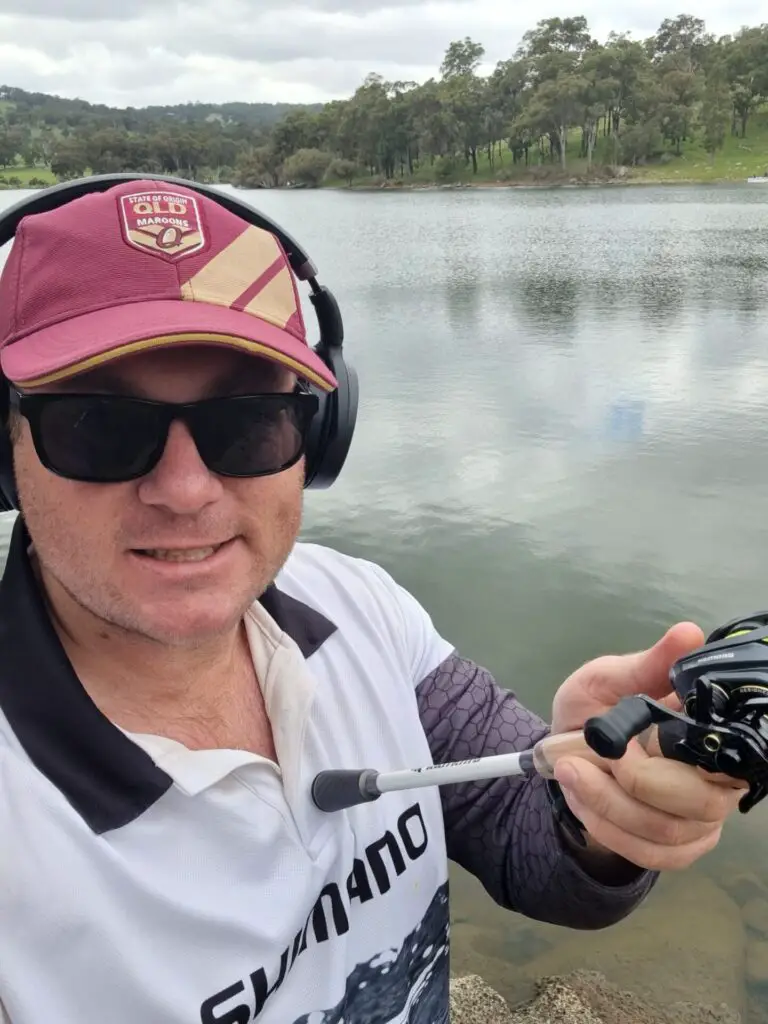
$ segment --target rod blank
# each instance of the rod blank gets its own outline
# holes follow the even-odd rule
[[[442,764],[383,772],[372,769],[338,769],[322,771],[313,780],[311,792],[314,803],[320,810],[332,812],[375,800],[387,792],[470,782],[489,778],[519,776],[528,777],[538,774],[546,778],[553,778],[555,763],[563,756],[574,755],[588,759],[595,764],[605,766],[605,758],[597,754],[587,743],[583,731],[545,736],[532,748],[525,751],[481,757]]]
[[[532,751],[497,755],[411,769],[381,772],[372,769],[354,770],[345,769],[323,771],[315,777],[312,787],[312,797],[316,806],[323,811],[336,811],[378,799],[383,793],[498,777],[535,774]]]

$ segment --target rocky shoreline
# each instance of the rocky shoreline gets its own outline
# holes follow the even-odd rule
[[[697,869],[662,878],[655,892],[628,920],[596,932],[570,932],[534,922],[511,919],[490,909],[482,926],[471,913],[471,901],[477,898],[474,888],[456,886],[452,938],[451,1024],[768,1024],[768,879],[757,854],[765,845],[761,834],[752,851],[754,863],[746,872],[741,855],[731,860],[726,851]]]
[[[523,1005],[512,1007],[493,989],[475,974],[451,979],[451,1024],[743,1024],[740,1014],[724,1004],[717,1006],[679,1002],[663,1006],[618,988],[598,972],[578,970],[568,975],[543,978],[537,984],[535,997]]]

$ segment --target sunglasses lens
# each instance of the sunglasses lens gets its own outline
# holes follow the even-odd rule
[[[172,408],[129,398],[67,395],[44,398],[32,418],[35,441],[41,460],[53,471],[68,479],[108,483],[135,479],[149,472],[164,449]],[[211,472],[225,476],[252,477],[279,472],[296,463],[304,451],[307,429],[317,409],[317,397],[307,393],[227,397],[180,408],[178,416],[186,422],[203,461]]]
[[[190,425],[201,457],[211,471],[224,476],[249,477],[279,472],[294,464],[303,453],[306,431],[316,406],[316,398],[308,394],[277,394],[261,396],[239,396],[213,401],[197,409]]]
[[[85,396],[68,396],[44,406],[40,410],[36,440],[50,468],[67,478],[105,482],[117,482],[140,476],[147,471],[159,446],[163,443],[162,422],[152,407],[113,397]]]

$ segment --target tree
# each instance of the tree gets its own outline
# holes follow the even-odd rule
[[[586,60],[588,74],[595,76],[605,89],[605,134],[613,137],[613,163],[618,164],[621,151],[621,130],[633,115],[637,121],[637,100],[643,89],[643,84],[649,80],[652,74],[650,60],[642,44],[612,33],[606,45],[591,51]]]
[[[522,111],[529,80],[530,66],[528,61],[524,59],[513,60],[499,61],[487,82],[483,118],[483,123],[486,135],[489,164],[493,167],[495,160],[494,154],[498,151],[498,160],[503,161],[502,140],[510,137],[512,126]],[[519,150],[510,144],[514,161],[519,157]]]
[[[537,134],[546,134],[554,137],[560,156],[562,171],[566,170],[567,137],[569,128],[581,122],[583,110],[583,100],[588,84],[586,80],[574,74],[561,74],[557,79],[546,81],[539,87],[522,115],[523,125]]]
[[[478,171],[477,155],[478,149],[487,138],[485,131],[486,122],[484,118],[486,83],[473,74],[467,74],[449,79],[444,84],[445,105],[450,116],[454,138],[461,148],[465,164],[472,163],[473,174]]]
[[[464,40],[452,42],[448,47],[441,66],[443,100],[450,111],[455,128],[454,134],[462,149],[465,163],[471,162],[474,174],[478,171],[477,156],[478,147],[485,141],[485,109],[486,81],[478,77],[476,72],[484,55],[484,47],[465,36]]]
[[[311,148],[304,148],[291,155],[283,164],[282,173],[284,180],[289,183],[297,183],[317,187],[325,175],[332,160],[332,156],[326,152]]]
[[[619,136],[619,152],[623,161],[632,165],[643,163],[657,156],[662,152],[664,140],[662,133],[662,117],[664,94],[661,81],[648,62],[648,66],[641,68],[632,90],[626,101],[624,125]]]
[[[439,157],[454,153],[458,147],[459,129],[455,113],[448,104],[443,83],[432,78],[417,89],[410,99],[410,108],[415,141],[420,159],[427,155],[431,165]]]
[[[64,180],[83,176],[86,172],[88,165],[87,158],[84,147],[78,142],[74,140],[63,140],[56,148],[52,155],[51,162],[51,170],[58,177]]]
[[[245,188],[277,187],[280,183],[281,163],[272,144],[254,147],[240,154],[235,164],[235,184]]]
[[[326,172],[327,177],[340,179],[346,182],[347,186],[351,186],[355,177],[360,173],[360,169],[353,161],[336,157],[329,165]]]
[[[658,64],[671,55],[684,55],[695,72],[702,67],[708,49],[714,42],[714,37],[706,32],[705,22],[701,19],[687,14],[682,14],[674,18],[665,19],[655,34],[648,41],[648,50],[653,61]]]
[[[582,132],[582,155],[586,157],[588,170],[592,169],[593,157],[598,135],[598,128],[601,118],[616,117],[616,104],[619,100],[620,83],[609,74],[613,69],[610,57],[606,60],[606,52],[603,47],[596,47],[587,52],[581,65],[579,96],[583,109],[581,122]]]
[[[750,116],[760,102],[768,97],[768,25],[763,25],[758,28],[744,28],[735,37],[726,44],[725,58],[733,105],[733,118],[732,130],[735,135],[738,124],[742,138],[746,136],[747,126]]]
[[[557,17],[540,20],[534,29],[527,31],[523,37],[523,42],[518,52],[521,57],[535,58],[555,52],[581,56],[593,43],[587,20],[584,16],[564,18]]]
[[[687,53],[682,50],[664,55],[659,64],[661,91],[661,126],[664,137],[675,146],[676,155],[680,155],[682,142],[690,137],[695,105],[700,100],[703,89],[702,73],[695,69]]]
[[[731,96],[726,69],[722,61],[711,66],[707,75],[701,110],[701,123],[703,130],[703,140],[705,149],[712,160],[716,151],[723,147],[732,108]]]
[[[379,171],[387,177],[393,177],[398,161],[398,141],[395,137],[391,106],[393,87],[377,74],[369,74],[348,103],[345,114],[341,119],[340,129],[344,142],[339,154],[368,168],[371,174]]]
[[[485,53],[485,48],[480,44],[475,42],[468,36],[462,40],[454,41],[449,44],[440,68],[441,77],[445,80],[470,75],[475,75]]]
[[[276,124],[271,135],[271,143],[275,153],[280,160],[284,160],[300,149],[318,148],[325,140],[321,139],[320,125],[317,117],[304,110],[299,110],[288,114],[285,118]]]
[[[579,77],[585,54],[597,45],[589,30],[587,19],[583,16],[564,18],[556,17],[540,20],[535,28],[526,32],[517,55],[528,62],[530,81],[533,88],[530,101],[533,105],[532,116],[524,115],[517,123],[518,128],[526,125],[528,130],[544,124],[553,124],[552,116],[558,106],[557,89],[565,86],[569,91],[559,104],[560,114],[568,110],[569,126],[580,123],[582,119],[574,114],[574,106],[584,106],[584,95],[581,104],[573,92],[575,79]],[[567,131],[565,138],[562,133],[563,124],[559,124],[547,132],[552,157],[559,153],[563,170],[566,165]],[[549,113],[541,114],[546,107]],[[541,91],[541,102],[537,102]]]

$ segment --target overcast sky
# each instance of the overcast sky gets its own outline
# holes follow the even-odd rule
[[[618,4],[609,0],[585,0],[575,5],[549,0],[531,4],[500,0],[177,0],[0,0],[0,83],[121,106],[192,101],[262,101],[321,102],[350,95],[370,70],[392,79],[422,81],[435,74],[449,41],[468,35],[485,45],[488,65],[512,55],[524,33],[540,18],[586,14],[593,34],[603,40],[610,30],[631,31],[638,39],[652,33],[664,18],[684,11],[705,19],[710,31],[721,35],[767,19],[765,0],[695,0],[670,6],[669,0],[633,0]]]

